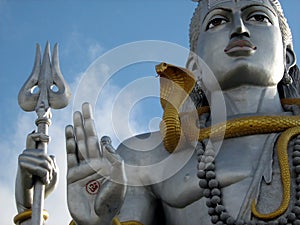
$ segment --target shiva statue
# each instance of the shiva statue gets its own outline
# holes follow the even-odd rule
[[[91,104],[83,103],[81,112],[77,111],[73,116],[73,125],[68,125],[65,130],[68,169],[67,182],[68,208],[73,219],[70,224],[83,225],[205,225],[215,224],[242,225],[267,225],[300,224],[300,159],[299,72],[293,47],[291,32],[278,0],[199,0],[190,24],[190,55],[185,69],[164,63],[155,67],[161,79],[161,104],[164,110],[160,131],[141,135],[127,139],[115,150],[109,137],[103,137],[100,142],[95,127]],[[55,188],[57,171],[55,162],[52,157],[44,154],[37,155],[34,146],[36,140],[48,137],[30,134],[27,141],[27,149],[19,156],[19,166],[16,183],[16,198],[19,214],[31,207],[33,176],[37,176],[46,186],[47,195]],[[219,92],[223,94],[226,118],[214,124],[210,103],[214,101]],[[205,73],[200,73],[199,57],[207,64],[218,82],[219,88],[211,89]],[[155,170],[148,170],[153,165],[172,157],[172,161]],[[31,224],[30,217],[18,222],[23,225]],[[178,89],[183,89],[185,94],[179,94]],[[187,160],[180,160],[190,153]]]

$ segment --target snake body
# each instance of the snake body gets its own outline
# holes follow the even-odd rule
[[[265,214],[260,213],[256,208],[256,200],[253,200],[251,209],[254,216],[260,219],[268,220],[276,218],[283,214],[287,209],[289,205],[291,184],[290,171],[288,159],[287,148],[288,142],[295,136],[300,134],[300,116],[276,116],[253,116],[234,119],[199,130],[198,142],[209,138],[215,139],[241,137],[241,136],[282,132],[279,138],[276,146],[277,150],[283,191],[282,200],[280,206],[273,212]],[[157,66],[157,72],[160,76],[171,80],[182,88],[185,88],[186,96],[181,96],[177,98],[176,92],[172,92],[170,85],[161,83],[161,102],[164,110],[163,121],[161,127],[161,131],[165,148],[171,153],[174,151],[181,136],[181,124],[179,110],[185,100],[195,84],[195,80],[190,78],[191,74],[186,69],[163,63]],[[191,137],[187,131],[184,135],[188,141],[192,141],[196,137]],[[299,100],[294,100],[293,98],[291,104],[299,103]],[[167,101],[172,98],[175,105]],[[191,127],[196,125],[190,124]],[[285,99],[285,103],[289,102]]]
[[[183,102],[187,99],[189,94],[192,90],[195,85],[195,79],[193,75],[189,70],[168,64],[162,63],[156,66],[156,71],[160,78],[160,101],[165,113],[163,115],[162,121],[163,121],[160,125],[160,129],[164,138],[163,141],[166,148],[170,153],[174,151],[177,146],[181,136],[181,126],[179,118],[178,112]]]
[[[254,200],[253,199],[251,209],[254,216],[261,219],[272,219],[277,217],[283,214],[287,209],[289,205],[290,199],[290,193],[291,185],[290,172],[288,159],[287,148],[289,140],[297,135],[299,135],[300,131],[300,127],[299,126],[295,126],[284,131],[279,137],[277,144],[277,152],[279,160],[280,171],[281,175],[281,179],[283,187],[283,195],[280,206],[275,211],[268,214],[262,214],[257,211],[256,206],[256,201]]]
[[[200,131],[198,140],[201,141],[208,138],[215,138],[219,139],[223,137],[223,134],[225,139],[249,135],[261,134],[276,133],[285,131],[285,130],[296,126],[300,126],[300,116],[250,116],[246,117],[234,119],[205,128],[201,129]]]

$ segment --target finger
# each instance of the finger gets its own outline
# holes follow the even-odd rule
[[[115,154],[113,153],[117,153],[116,152],[112,145],[106,145],[102,147],[104,148],[109,152]]]
[[[120,165],[118,162],[118,165],[114,165],[112,169],[111,176],[111,178],[115,181],[116,181],[121,184],[126,184],[127,180],[127,178],[125,172],[125,165],[123,160],[121,160]]]
[[[101,149],[99,141],[97,136],[90,136],[90,138],[89,136],[87,140],[87,144],[89,151],[89,157],[92,158],[97,158],[101,157],[100,149]]]
[[[32,133],[27,136],[26,143],[26,148],[31,149],[37,148],[36,147],[36,143],[32,137],[32,136],[35,132],[36,131],[32,131]]]
[[[83,120],[81,112],[77,111],[76,111],[73,116],[74,129],[76,137],[77,142],[78,141],[80,140],[84,140],[85,138],[83,123]]]
[[[44,151],[37,149],[26,149],[26,151],[25,149],[21,155],[20,153],[20,158],[25,157],[31,157],[31,158],[40,160],[41,162],[46,160],[46,161],[50,163],[51,161],[52,163],[52,161],[51,157],[44,152]]]
[[[84,118],[88,118],[92,119],[94,118],[93,116],[93,112],[91,104],[90,104],[87,102],[86,102],[82,104],[82,111]]]
[[[47,169],[43,167],[37,166],[32,165],[29,161],[22,161],[19,163],[21,168],[27,171],[28,173],[34,175],[32,176],[37,176],[42,183],[44,184],[48,184],[50,183],[50,179],[49,175],[50,173],[49,168]]]
[[[95,211],[98,216],[105,217],[111,213],[112,211],[116,213],[117,213],[122,205],[122,203],[125,197],[126,191],[126,187],[125,182],[120,183],[114,182],[107,182],[103,184],[102,183],[101,192],[97,195],[94,207]],[[102,203],[104,202],[106,203],[105,207]]]
[[[19,157],[19,162],[29,162],[32,168],[36,167],[40,167],[45,169],[49,171],[50,173],[54,168],[53,161],[51,157],[43,153],[35,153],[36,150],[25,150]]]
[[[106,149],[108,148],[104,147],[103,150],[103,157],[107,159],[113,166],[116,165],[120,165],[122,163],[122,159],[117,153],[113,153]]]
[[[120,156],[117,154],[116,153],[115,149],[113,148],[111,138],[108,136],[104,136],[101,138],[101,142],[102,152],[103,156],[108,159],[108,161],[114,165],[116,163],[120,163],[122,161]]]
[[[54,190],[58,182],[58,177],[59,177],[58,175],[59,171],[57,165],[55,157],[52,155],[50,155],[50,157],[52,160],[52,173],[50,175],[50,182],[47,186],[46,184],[45,194],[45,198]]]
[[[52,159],[51,164],[54,171],[58,171],[58,168],[55,156],[54,155],[50,155],[51,161]]]
[[[26,144],[26,148],[32,148],[30,149],[37,148],[37,142],[42,142],[49,143],[50,139],[51,138],[47,135],[42,133],[37,133],[34,131],[27,136]]]
[[[50,176],[50,178],[51,182],[53,178],[57,177],[58,172],[59,170],[57,165],[55,156],[54,155],[50,155],[51,161],[51,168],[52,168]]]
[[[102,136],[100,140],[100,153],[102,157],[103,155],[104,148],[110,152],[111,152],[111,147],[112,149],[111,142],[112,144],[111,139],[109,136]],[[113,149],[112,153],[116,152]]]
[[[78,112],[75,112],[73,117],[75,134],[77,143],[78,153],[78,157],[80,161],[83,161],[88,158],[88,150],[86,144],[86,138],[84,126],[83,118],[81,113],[77,111]]]
[[[67,159],[67,165],[69,170],[71,168],[78,165],[78,158],[76,150],[77,147],[75,138],[74,133],[74,131],[73,126],[69,125],[65,128],[66,145]]]
[[[100,155],[100,149],[99,140],[97,134],[95,123],[93,117],[92,107],[91,104],[87,103],[84,103],[82,106],[82,116],[83,114],[85,133],[86,133],[87,145],[88,153],[90,158],[98,158]]]
[[[84,104],[82,107],[82,113],[84,121],[84,124],[87,137],[88,136],[97,136],[96,128],[95,125],[93,117],[92,109],[90,104]]]
[[[22,169],[23,169],[36,176],[40,176],[42,175],[41,179],[43,180],[43,183],[47,183],[51,181],[53,177],[53,173],[56,172],[57,169],[52,158],[46,154],[42,152],[37,152],[37,150],[33,149],[34,150],[30,149],[29,150],[25,150],[19,157],[19,163]],[[44,172],[42,174],[38,174],[39,170]],[[46,175],[44,174],[45,172],[46,170]]]
[[[50,137],[47,135],[43,133],[34,133],[30,134],[31,138],[36,142],[47,142],[47,144],[50,140]]]

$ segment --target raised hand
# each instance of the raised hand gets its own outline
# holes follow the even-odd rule
[[[68,169],[67,179],[68,205],[72,217],[78,225],[106,225],[111,224],[112,219],[118,212],[123,203],[126,190],[126,180],[123,163],[120,157],[115,152],[108,137],[103,137],[100,144],[95,127],[91,105],[85,102],[82,106],[82,112],[75,112],[73,118],[74,127],[70,125],[66,127],[66,142]]]

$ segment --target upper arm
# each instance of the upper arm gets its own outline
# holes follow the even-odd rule
[[[151,185],[155,183],[152,180],[153,171],[149,167],[160,161],[162,159],[166,157],[167,153],[162,147],[161,139],[159,133],[154,133],[150,134],[146,134],[131,138],[125,141],[118,147],[117,152],[125,162],[125,172],[127,177],[128,185],[127,191],[123,205],[120,211],[119,219],[121,222],[132,221],[137,221],[145,225],[164,225],[163,219],[162,217],[163,213],[160,200],[153,191]],[[161,216],[157,214],[158,210]]]

